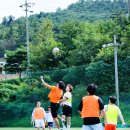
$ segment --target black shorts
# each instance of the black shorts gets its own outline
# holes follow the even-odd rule
[[[51,128],[53,127],[53,122],[48,122],[48,127],[52,127]]]
[[[51,101],[51,109],[52,117],[55,118],[56,118],[58,114],[59,104],[60,103],[52,103]]]
[[[72,107],[65,105],[63,106],[62,115],[65,115],[67,117],[71,117],[72,115]]]

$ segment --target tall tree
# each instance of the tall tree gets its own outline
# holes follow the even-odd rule
[[[62,45],[59,42],[55,41],[53,33],[53,25],[52,21],[48,20],[50,19],[45,19],[43,22],[39,31],[37,34],[37,43],[33,44],[30,46],[31,50],[31,62],[34,66],[34,68],[38,68],[37,67],[40,69],[43,69],[51,67],[55,67],[59,65],[58,58],[55,58],[53,54],[52,53],[53,48],[55,47],[59,47]]]
[[[27,61],[26,63],[27,57],[27,53],[25,47],[20,47],[22,48],[19,48],[14,51],[6,51],[5,56],[6,54],[6,58],[5,71],[8,72],[15,73],[19,73],[20,78],[21,76],[21,72],[25,70],[26,70],[27,66]]]

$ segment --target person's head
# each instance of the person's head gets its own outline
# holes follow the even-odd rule
[[[63,81],[59,81],[58,84],[57,84],[60,89],[63,90],[65,86],[65,83]]]
[[[51,108],[52,107],[48,106],[48,111],[51,112]]]
[[[72,92],[73,90],[73,86],[71,84],[67,84],[66,87],[66,92]]]
[[[116,98],[115,96],[110,96],[109,98],[109,102],[113,104],[115,104],[117,99]]]
[[[40,107],[41,106],[41,102],[39,101],[37,101],[37,107]]]
[[[97,85],[96,85],[92,83],[93,84],[89,84],[87,87],[87,90],[90,96],[91,95],[95,95],[97,87]]]

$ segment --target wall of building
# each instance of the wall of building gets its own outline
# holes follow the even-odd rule
[[[0,80],[5,80],[12,79],[19,78],[19,74],[0,74]]]

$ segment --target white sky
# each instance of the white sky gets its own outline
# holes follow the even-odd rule
[[[30,3],[35,3],[34,7],[33,7],[30,9],[34,11],[34,13],[33,14],[41,12],[41,11],[46,12],[55,12],[58,7],[61,7],[59,8],[63,9],[67,8],[67,6],[78,1],[79,0],[27,0],[29,4]],[[1,1],[0,6],[0,22],[1,22],[3,17],[7,16],[12,15],[16,18],[20,17],[21,16],[25,16],[25,11],[23,11],[23,9],[19,7],[21,5],[25,3],[25,0],[0,0]]]

